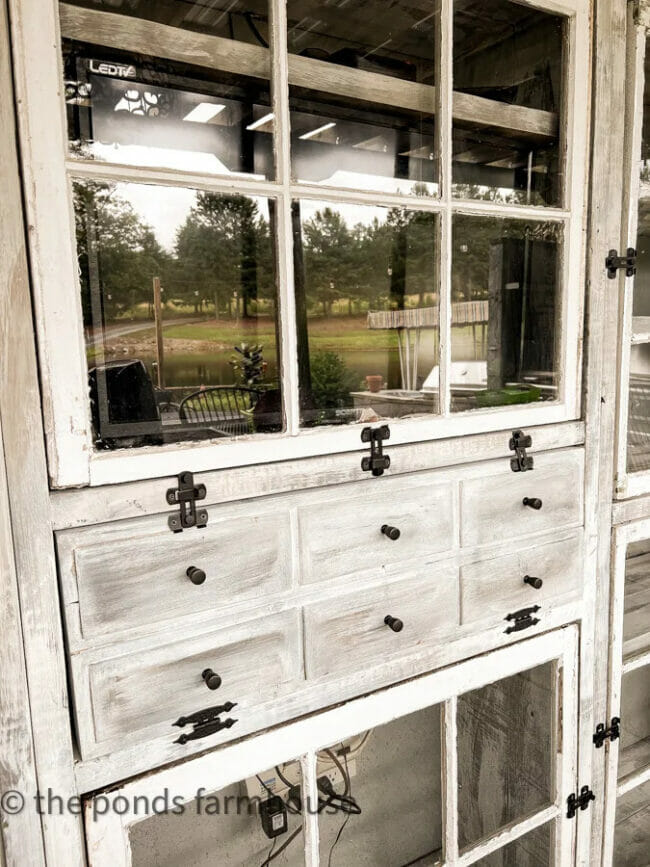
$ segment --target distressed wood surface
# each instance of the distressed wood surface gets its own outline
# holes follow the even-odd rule
[[[166,736],[171,744],[182,731],[171,726],[178,717],[229,701],[238,704],[227,716],[245,720],[256,707],[270,704],[281,705],[284,696],[296,690],[304,676],[301,647],[302,643],[298,612],[289,611],[181,641],[168,641],[153,647],[140,642],[124,643],[111,654],[87,652],[74,657],[71,667],[75,690],[75,702],[78,732],[83,757],[88,758],[119,747],[126,741],[131,744]],[[217,691],[208,689],[201,674],[208,668],[213,669],[223,680]],[[230,737],[238,735],[236,727],[229,731]]]
[[[556,535],[551,544],[512,553],[491,560],[469,564],[461,568],[460,588],[461,592],[461,623],[471,623],[538,604],[542,605],[549,599],[566,602],[580,597],[582,593],[582,533],[574,533],[567,539],[563,540]],[[539,590],[524,582],[524,576],[538,576],[544,583]]]
[[[513,475],[509,467],[495,467],[493,473],[482,478],[465,480],[461,483],[460,509],[461,542],[464,546],[486,544],[495,539],[510,533],[516,538],[530,532],[581,525],[583,521],[583,455],[577,451],[553,455],[540,455],[535,457],[535,471]],[[536,497],[542,499],[542,507],[539,511],[523,505],[523,497]]]
[[[2,726],[1,774],[18,775],[14,782],[24,785],[26,797],[34,793],[34,762],[38,787],[66,798],[76,794],[69,710],[52,533],[50,524],[41,404],[37,371],[19,173],[5,1],[0,4],[0,289],[0,413],[3,428],[4,462],[9,509],[0,522],[3,534],[2,557],[12,558],[0,566],[4,590],[0,610],[0,640],[3,644],[1,714],[11,712],[6,728]],[[33,800],[20,817],[7,818],[6,857],[8,865],[39,865],[45,860],[50,865],[82,865],[84,858],[80,818],[71,814],[44,816],[42,822],[33,814]],[[33,741],[33,759],[25,720],[26,707],[19,704],[26,669]],[[16,585],[22,624],[22,644],[17,632]],[[19,749],[20,766],[16,769],[14,749]],[[12,705],[3,705],[12,692]],[[20,840],[13,836],[21,827]],[[46,15],[40,22],[46,26]]]
[[[391,467],[382,478],[376,479],[361,470],[359,453],[353,453],[286,461],[249,467],[209,471],[199,477],[207,489],[205,506],[290,491],[322,488],[348,482],[358,481],[369,487],[384,483],[390,478],[423,470],[457,466],[474,462],[501,459],[507,473],[512,452],[507,447],[513,431],[505,429],[499,432],[464,437],[461,442],[453,440],[405,445],[388,441],[385,449],[391,457]],[[97,489],[84,489],[53,492],[51,496],[51,512],[54,528],[60,529],[159,513],[168,508],[165,498],[166,489],[178,483],[175,477],[166,475],[160,479],[107,486]],[[584,442],[584,425],[579,422],[563,425],[550,425],[525,429],[533,438],[532,454],[579,445]]]
[[[426,644],[437,643],[456,634],[459,622],[458,605],[458,572],[452,567],[431,568],[430,573],[378,588],[373,592],[355,593],[343,596],[334,603],[330,602],[307,607],[304,612],[305,624],[305,659],[307,676],[313,678],[354,671],[380,663],[388,657],[404,654]],[[393,632],[383,621],[387,615],[403,620],[402,632]]]
[[[126,630],[143,626],[153,630],[166,620],[209,611],[213,613],[233,602],[256,602],[271,594],[291,589],[294,582],[293,550],[297,544],[289,510],[286,504],[271,500],[211,508],[207,527],[177,534],[170,531],[166,520],[156,516],[125,522],[117,522],[57,534],[58,557],[63,578],[64,603],[77,609],[70,612],[68,639],[72,646],[102,636],[113,637]],[[191,566],[203,570],[206,576],[203,585],[193,585],[186,572]]]

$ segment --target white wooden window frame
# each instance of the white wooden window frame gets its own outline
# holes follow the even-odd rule
[[[154,796],[166,790],[188,804],[201,786],[214,793],[273,765],[301,758],[305,794],[316,804],[316,753],[336,742],[430,706],[441,704],[443,846],[445,866],[466,867],[538,827],[556,820],[555,867],[567,867],[574,862],[576,822],[566,819],[566,798],[576,787],[578,626],[572,625],[389,688],[176,765],[110,789],[109,798],[121,797],[119,816],[115,811],[93,818],[93,798],[85,804],[86,829],[90,867],[136,867],[131,858],[129,827],[151,815],[140,800],[137,815],[132,808],[137,795],[151,802]],[[554,772],[555,799],[551,805],[513,823],[461,853],[458,849],[458,788],[456,707],[459,695],[549,662],[556,663],[557,707],[553,747],[556,757]],[[319,865],[318,817],[308,812],[304,825],[305,863],[311,867]]]
[[[610,651],[607,720],[621,716],[621,700],[623,677],[630,672],[647,666],[650,677],[650,622],[647,633],[648,643],[640,651],[633,648],[627,653],[623,642],[626,563],[627,550],[630,544],[650,539],[650,518],[615,527],[613,534],[610,610]],[[650,780],[650,764],[618,779],[618,769],[620,753],[620,740],[606,742],[607,755],[605,777],[605,815],[603,853],[603,864],[611,864],[613,857],[616,810],[617,799],[625,794]],[[625,719],[621,724],[625,727]]]
[[[584,246],[590,88],[590,0],[514,0],[522,4],[566,17],[561,148],[565,169],[562,208],[538,208],[453,199],[451,192],[452,68],[453,0],[440,0],[439,79],[435,107],[440,154],[440,198],[433,199],[291,184],[287,38],[285,0],[270,0],[273,110],[279,120],[275,143],[277,176],[274,182],[233,179],[162,169],[147,169],[72,159],[68,154],[61,54],[61,25],[58,0],[10,0],[25,191],[44,397],[44,411],[51,480],[53,487],[97,485],[175,474],[183,470],[199,471],[360,450],[360,426],[300,431],[290,201],[295,197],[426,210],[440,215],[440,371],[441,413],[436,416],[392,422],[392,442],[398,444],[573,420],[580,416],[581,337],[584,296]],[[275,197],[279,207],[277,242],[281,352],[286,428],[284,434],[265,434],[229,441],[215,441],[94,453],[89,418],[87,374],[71,192],[71,179],[84,177],[190,187],[218,192],[238,192]],[[451,413],[448,387],[451,358],[451,226],[453,213],[554,221],[564,226],[558,365],[560,381],[559,401],[514,408]]]
[[[650,24],[650,9],[646,3],[638,0],[628,0],[627,73],[625,119],[625,176],[621,249],[637,246],[638,210],[641,187],[639,168],[642,143],[644,89],[645,85],[644,67],[646,52],[646,41]],[[628,435],[629,385],[631,362],[631,350],[633,345],[650,342],[650,333],[645,322],[634,325],[633,309],[635,278],[622,276],[618,279],[623,285],[619,327],[619,395],[617,411],[616,440],[616,465],[615,498],[623,499],[650,493],[650,470],[632,472],[628,470]]]

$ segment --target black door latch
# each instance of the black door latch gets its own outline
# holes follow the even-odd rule
[[[227,702],[224,704],[211,707],[186,716],[182,716],[171,725],[183,728],[187,725],[193,725],[193,730],[189,733],[182,733],[174,743],[184,744],[189,741],[199,739],[232,727],[238,720],[230,718],[222,721],[219,716],[224,713],[228,713],[235,707],[237,703]]]
[[[371,471],[373,476],[381,476],[390,466],[390,456],[383,454],[383,441],[390,439],[390,430],[388,425],[383,425],[377,428],[365,427],[361,432],[361,440],[365,443],[370,443],[370,455],[363,458],[361,464],[362,471]]]
[[[620,717],[613,717],[608,728],[604,723],[599,723],[593,736],[593,742],[596,748],[602,748],[604,744],[605,740],[616,741],[620,736]]]
[[[526,454],[526,449],[532,447],[532,437],[526,434],[521,430],[517,430],[513,432],[509,442],[509,449],[515,452],[515,456],[510,461],[511,468],[513,472],[525,472],[534,468],[534,458]]]
[[[617,275],[617,270],[625,269],[627,278],[635,275],[637,271],[636,263],[637,261],[637,252],[635,248],[628,247],[625,256],[619,256],[617,249],[611,249],[606,259],[607,274],[609,279],[615,279]]]
[[[590,802],[595,800],[595,796],[592,790],[587,786],[583,786],[580,791],[580,793],[577,797],[574,792],[567,798],[567,818],[571,819],[574,818],[579,810],[583,811],[587,809]]]
[[[193,474],[188,471],[178,474],[178,487],[168,489],[166,493],[166,500],[169,505],[179,505],[179,513],[169,516],[168,523],[171,530],[176,533],[195,526],[200,528],[206,526],[208,521],[208,513],[206,509],[196,509],[196,501],[206,498],[206,488],[204,484],[195,484]]]
[[[519,632],[539,623],[539,619],[532,616],[535,613],[540,610],[539,604],[531,607],[525,608],[513,613],[508,614],[504,619],[512,623],[505,631],[507,635],[515,632]]]

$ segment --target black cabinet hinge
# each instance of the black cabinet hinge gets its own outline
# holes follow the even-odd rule
[[[223,721],[219,718],[221,714],[228,713],[235,707],[237,703],[227,702],[224,704],[211,707],[191,714],[187,716],[182,716],[171,725],[183,728],[187,725],[191,725],[194,729],[188,733],[182,733],[175,742],[181,744],[208,736],[222,730],[231,728],[238,720],[230,718]]]
[[[510,461],[511,468],[513,472],[525,472],[534,468],[534,458],[526,454],[526,449],[532,447],[532,437],[519,430],[515,430],[512,434],[509,444],[509,449],[515,452],[515,456]]]
[[[593,736],[593,742],[596,748],[602,748],[606,740],[615,741],[620,737],[620,717],[613,717],[608,728],[604,723],[599,723]]]
[[[361,440],[365,443],[370,443],[370,455],[363,458],[361,464],[362,471],[371,471],[373,476],[381,476],[390,466],[390,456],[383,454],[383,441],[390,439],[390,430],[388,425],[383,425],[377,428],[365,427],[361,432]]]
[[[578,811],[585,811],[589,806],[590,802],[595,800],[595,796],[592,790],[587,786],[583,786],[580,790],[579,796],[573,793],[567,798],[567,818],[571,819],[575,817]]]
[[[504,619],[512,624],[504,631],[507,635],[515,632],[519,632],[539,623],[539,619],[532,616],[535,613],[540,610],[540,606],[536,605],[531,607],[525,608],[513,613],[508,614]]]
[[[637,269],[637,253],[636,249],[631,247],[627,249],[625,256],[619,256],[618,251],[614,249],[610,250],[606,260],[606,265],[608,278],[615,279],[617,275],[618,270],[625,269],[627,277],[635,276]]]
[[[176,533],[195,526],[200,528],[206,526],[208,521],[208,513],[206,509],[196,509],[196,501],[206,498],[206,487],[202,484],[195,485],[193,475],[189,470],[178,474],[178,487],[168,489],[166,493],[166,500],[169,505],[179,505],[179,513],[169,516],[168,523],[171,530]]]

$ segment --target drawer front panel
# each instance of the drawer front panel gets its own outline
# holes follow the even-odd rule
[[[583,451],[573,451],[555,455],[535,455],[535,469],[521,473],[513,473],[505,461],[498,472],[461,482],[461,540],[464,547],[490,544],[512,538],[514,547],[529,534],[560,528],[582,525],[583,519]],[[525,497],[542,499],[542,508],[537,510],[523,504]]]
[[[132,522],[132,526],[78,533],[72,541],[69,564],[75,578],[78,597],[78,614],[83,638],[87,639],[132,628],[151,626],[171,618],[215,609],[232,602],[251,599],[287,588],[291,585],[291,529],[288,510],[256,512],[254,504],[249,504],[248,514],[239,507],[228,512],[222,509],[204,528],[173,534],[166,526],[166,518],[146,519],[142,522]],[[202,570],[206,576],[203,584],[193,584],[186,573],[190,566]]]
[[[583,583],[582,532],[577,532],[570,538],[489,560],[470,564],[461,568],[461,622],[466,624],[488,619],[503,619],[508,614],[534,605],[558,601],[566,603],[581,596]],[[540,579],[543,583],[539,589],[524,581],[525,576]]]
[[[447,551],[453,547],[453,490],[451,484],[420,475],[411,478],[407,483],[401,480],[370,481],[346,496],[343,492],[335,499],[318,501],[299,508],[299,523],[302,547],[302,580],[307,583],[329,579],[371,569],[380,570],[389,566]],[[380,530],[384,524],[400,530],[400,537],[393,541]]]
[[[73,661],[76,696],[81,691],[81,706],[77,707],[78,726],[84,755],[93,754],[99,745],[120,741],[130,743],[168,734],[172,742],[182,731],[171,724],[179,717],[225,702],[237,702],[237,707],[223,716],[243,717],[251,707],[273,701],[296,688],[304,678],[301,651],[300,613],[292,610],[267,618],[189,640],[172,642],[154,649],[135,649],[122,655],[96,659],[86,659],[98,652],[81,653]],[[218,689],[209,689],[201,674],[207,669],[212,669],[222,680]],[[87,706],[84,691],[86,682],[89,693]]]
[[[307,673],[310,678],[345,672],[353,672],[390,661],[393,656],[413,652],[420,646],[430,645],[454,633],[458,625],[458,576],[456,566],[430,567],[425,578],[421,574],[416,578],[397,582],[361,593],[343,596],[326,603],[309,606],[305,609],[305,637]],[[395,632],[383,621],[387,615],[403,621],[403,630]]]

